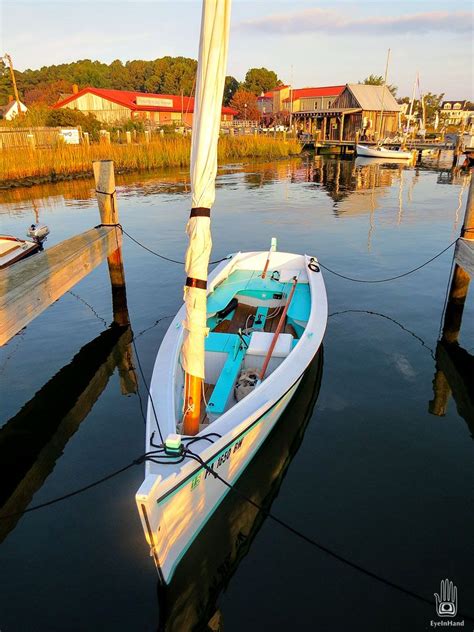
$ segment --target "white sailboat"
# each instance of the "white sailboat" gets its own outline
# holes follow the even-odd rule
[[[208,277],[207,271],[211,247],[210,210],[214,201],[217,166],[217,144],[226,65],[230,16],[230,0],[203,0],[203,6],[191,158],[192,210],[187,229],[189,240],[186,261],[185,301],[165,335],[157,356],[151,380],[147,414],[145,479],[135,496],[145,535],[162,582],[169,583],[176,567],[193,540],[234,483],[257,452],[285,409],[322,342],[327,320],[327,301],[324,283],[316,257],[306,255],[278,252],[273,239],[270,251],[238,252],[219,264]]]
[[[371,147],[361,144],[356,144],[356,155],[368,158],[377,158],[403,160],[409,160],[413,158],[413,152],[384,148],[380,140],[377,146]],[[388,69],[390,54],[390,48],[388,52],[383,86],[382,91],[382,98],[379,125],[379,139],[381,138],[382,130],[384,107],[384,99],[387,81]]]

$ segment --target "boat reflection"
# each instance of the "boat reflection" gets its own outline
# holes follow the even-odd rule
[[[217,605],[218,598],[236,571],[241,560],[248,552],[253,540],[264,522],[265,516],[242,497],[230,492],[210,519],[179,564],[169,586],[158,586],[160,617],[158,629],[162,632],[188,631],[205,629],[218,631],[222,629],[222,617]],[[238,480],[237,487],[240,491],[259,505],[269,510],[279,490],[288,468],[302,441],[320,390],[323,367],[323,348],[321,347],[284,414],[271,434]]]
[[[18,413],[4,424],[0,430],[0,543],[14,529],[23,511],[27,508],[36,492],[40,489],[62,455],[65,447],[106,387],[112,374],[118,368],[122,394],[136,393],[137,383],[133,368],[130,345],[132,338],[131,328],[114,323],[90,342],[83,346],[73,359],[48,381]]]

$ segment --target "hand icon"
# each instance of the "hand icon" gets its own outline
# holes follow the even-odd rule
[[[453,585],[453,582],[447,579],[440,582],[440,596],[438,593],[434,593],[436,600],[436,606],[438,617],[455,617],[457,612],[457,587]]]

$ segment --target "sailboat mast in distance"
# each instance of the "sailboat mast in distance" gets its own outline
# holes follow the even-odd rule
[[[189,239],[185,261],[186,281],[184,292],[186,311],[184,339],[181,358],[185,374],[185,384],[183,430],[184,434],[193,435],[199,431],[200,405],[204,377],[205,338],[207,334],[206,305],[208,267],[212,245],[210,225],[210,211],[215,199],[215,181],[217,170],[217,148],[227,62],[231,4],[231,0],[203,0],[201,28],[192,134],[191,169],[192,209],[186,229]]]
[[[381,108],[379,125],[378,138],[378,143],[381,143],[382,128],[383,120],[384,106],[385,92],[387,83],[388,71],[390,56],[390,47],[388,50],[387,57],[383,87],[382,91],[381,104]]]

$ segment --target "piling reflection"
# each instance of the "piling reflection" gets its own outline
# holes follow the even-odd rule
[[[436,367],[433,382],[434,398],[429,403],[429,412],[438,416],[446,415],[450,394],[455,401],[458,413],[466,422],[470,430],[471,436],[474,440],[474,355],[461,347],[459,341],[463,318],[465,305],[471,279],[470,275],[460,264],[456,256],[457,248],[453,260],[453,270],[442,323],[442,334],[436,348]],[[467,236],[468,227],[465,222],[460,237]],[[473,186],[471,181],[471,191],[469,195],[467,204],[469,209]]]
[[[243,498],[230,491],[225,499],[198,536],[180,563],[169,586],[158,587],[158,596],[160,608],[159,630],[163,632],[202,630],[223,630],[222,616],[217,605],[218,598],[236,571],[241,560],[247,553],[256,535],[264,522],[265,516]],[[323,350],[322,347],[306,373],[294,397],[272,433],[239,479],[236,488],[259,505],[269,510],[277,494],[291,461],[299,449],[319,393],[323,368]]]
[[[106,387],[111,376],[117,367],[120,376],[122,394],[136,393],[137,383],[132,362],[130,345],[132,338],[131,327],[114,324],[93,340],[82,347],[70,363],[53,376],[16,415],[6,422],[0,430],[0,543],[14,529],[23,511],[27,508],[33,497],[53,470],[58,459],[62,456],[65,446],[87,416]]]

